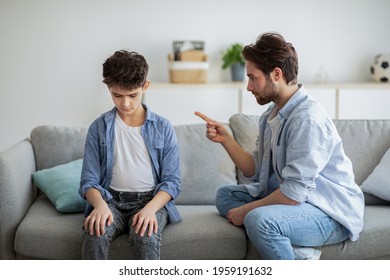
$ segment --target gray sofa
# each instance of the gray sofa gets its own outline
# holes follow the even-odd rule
[[[33,129],[29,138],[0,153],[0,259],[81,259],[81,227],[83,219],[83,213],[62,213],[56,210],[45,194],[36,188],[32,180],[32,173],[82,158],[86,128],[78,128],[42,126]],[[247,238],[244,229],[232,225],[219,215],[214,205],[215,192],[220,186],[245,182],[222,147],[205,139],[205,125],[197,124],[175,126],[179,143],[181,159],[182,192],[176,202],[183,218],[181,223],[167,226],[163,234],[161,259],[256,259],[260,257]],[[321,247],[322,259],[390,259],[390,202],[366,193],[366,200],[364,229],[358,241],[352,242],[348,240],[340,244]],[[335,123],[344,142],[344,147],[354,166],[356,182],[360,185],[374,169],[390,146],[390,120],[339,120]],[[233,133],[238,142],[246,149],[252,150],[255,144],[258,117],[237,114],[231,117],[227,126]],[[133,253],[125,234],[113,240],[109,255],[111,259],[133,259]]]

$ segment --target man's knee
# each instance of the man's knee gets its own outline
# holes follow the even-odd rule
[[[265,229],[270,222],[270,219],[272,219],[272,215],[270,216],[266,210],[265,207],[261,207],[253,209],[249,212],[248,213],[245,218],[244,221],[245,228],[247,228],[253,230]]]
[[[217,190],[216,197],[216,203],[222,201],[224,201],[227,197],[231,195],[231,193],[228,188],[229,187],[226,186],[222,187]]]
[[[229,209],[226,207],[226,203],[230,200],[229,197],[231,197],[231,192],[227,186],[225,186],[218,189],[216,194],[215,203],[216,207],[220,214],[221,215],[225,218]]]

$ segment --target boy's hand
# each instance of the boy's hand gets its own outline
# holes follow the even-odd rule
[[[153,233],[156,234],[158,229],[158,225],[156,215],[154,211],[145,206],[143,209],[134,215],[132,223],[132,226],[135,227],[135,233],[140,235],[142,238],[148,228],[147,236],[151,236]]]
[[[149,203],[146,204],[144,208],[134,215],[132,222],[132,227],[135,227],[135,233],[143,237],[147,230],[147,235],[150,236],[154,233],[155,235],[158,231],[158,224],[156,214],[161,208],[169,202],[172,198],[170,194],[164,191],[160,190]]]
[[[84,228],[88,230],[90,235],[94,235],[94,234],[98,237],[104,234],[105,232],[105,225],[109,226],[112,224],[113,220],[113,216],[111,211],[106,203],[104,202],[99,205],[99,206],[94,208],[93,210],[85,220],[84,223]]]
[[[206,121],[206,137],[210,140],[217,143],[224,143],[229,135],[222,123],[215,121],[202,113],[196,111],[195,114],[196,115]]]

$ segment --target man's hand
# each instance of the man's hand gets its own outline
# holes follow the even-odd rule
[[[245,205],[243,206],[231,209],[228,211],[227,216],[228,221],[232,223],[233,225],[237,226],[241,226],[244,224],[244,220],[248,212],[245,207]]]
[[[241,171],[244,175],[250,177],[254,175],[255,171],[255,164],[251,154],[242,148],[224,126],[222,123],[217,122],[200,112],[195,112],[195,114],[207,122],[206,127],[206,137],[210,140],[214,142],[219,143],[224,147],[235,164]]]
[[[195,116],[196,115],[206,121],[206,137],[210,140],[217,143],[223,143],[225,142],[227,137],[230,136],[230,135],[225,128],[222,123],[215,121],[202,113],[198,112],[195,112]]]

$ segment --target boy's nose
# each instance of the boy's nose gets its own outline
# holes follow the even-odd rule
[[[127,108],[130,106],[131,102],[129,98],[125,97],[126,98],[123,98],[122,102],[121,106],[122,104],[122,107]]]

